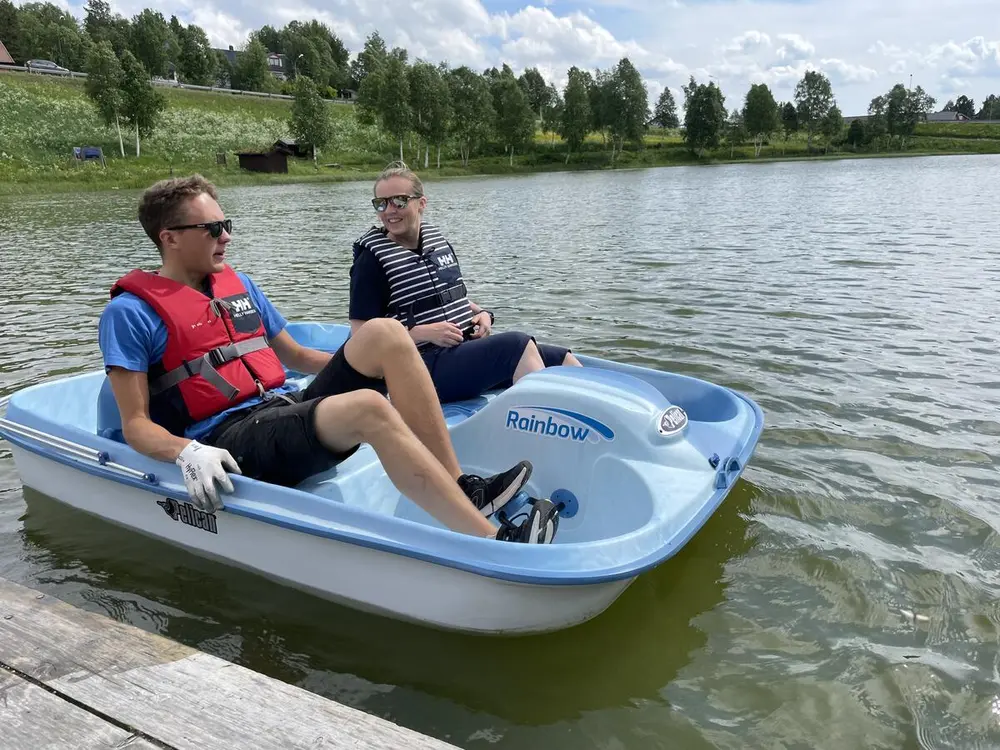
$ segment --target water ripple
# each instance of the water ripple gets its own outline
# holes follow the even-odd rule
[[[8,451],[0,448],[0,573],[53,591],[72,601],[154,630],[468,747],[660,748],[667,736],[683,747],[983,747],[1000,745],[997,644],[1000,634],[1000,320],[997,312],[1000,250],[975,238],[994,237],[999,159],[955,157],[428,181],[428,220],[442,225],[458,251],[473,299],[496,312],[498,329],[522,329],[587,353],[706,378],[744,391],[764,407],[768,424],[756,457],[727,505],[675,562],[637,582],[609,613],[572,633],[500,644],[440,635],[351,613],[191,558],[79,520],[34,498],[27,514]],[[154,266],[157,257],[134,220],[137,192],[122,191],[101,195],[33,197],[0,203],[0,393],[99,365],[95,325],[112,283],[124,269]],[[230,260],[251,275],[290,319],[346,319],[351,242],[371,224],[368,184],[226,189],[222,205],[237,224]],[[523,664],[545,665],[526,678]]]

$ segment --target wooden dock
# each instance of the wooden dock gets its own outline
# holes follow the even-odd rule
[[[189,750],[288,748],[455,750],[453,746],[143,630],[74,607],[59,600],[0,578],[0,746],[5,750],[73,749]]]

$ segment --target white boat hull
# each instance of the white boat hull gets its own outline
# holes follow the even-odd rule
[[[213,516],[199,513],[191,506],[182,507],[155,492],[107,480],[11,444],[12,453],[24,485],[73,507],[204,556],[245,569],[351,607],[433,627],[482,634],[526,634],[560,630],[586,621],[606,610],[635,577],[590,584],[566,585],[526,584],[494,578],[393,553],[310,534],[223,511]]]
[[[510,387],[442,407],[461,470],[488,476],[530,458],[532,475],[505,511],[521,519],[532,498],[550,498],[559,508],[559,528],[553,544],[512,544],[452,531],[398,490],[370,445],[291,488],[236,475],[224,511],[207,515],[191,506],[178,467],[140,454],[125,443],[117,404],[104,371],[87,372],[28,387],[0,401],[0,435],[9,441],[24,484],[69,505],[122,526],[356,608],[444,629],[486,634],[519,634],[560,630],[585,621],[605,610],[638,575],[667,561],[704,525],[742,474],[763,429],[763,413],[753,401],[729,389],[683,375],[584,357],[584,367],[552,367],[526,376]],[[349,327],[305,322],[288,327],[303,345],[334,352],[349,335]]]

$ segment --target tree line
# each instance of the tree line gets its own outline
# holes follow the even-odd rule
[[[128,51],[139,62],[150,77],[175,77],[181,82],[196,85],[221,85],[244,90],[279,92],[284,85],[269,71],[267,52],[284,54],[288,67],[286,74],[292,80],[298,71],[306,74],[323,86],[323,91],[351,86],[349,52],[341,40],[325,25],[313,20],[308,22],[292,21],[280,30],[267,25],[254,33],[233,64],[226,52],[213,49],[204,30],[195,24],[184,25],[174,15],[168,20],[158,11],[147,8],[130,18],[112,12],[108,0],[87,0],[82,24],[68,12],[49,2],[36,2],[15,6],[11,0],[0,0],[0,36],[12,58],[21,63],[29,59],[47,59],[76,72],[84,70],[92,52],[103,42],[107,42],[121,60]],[[284,86],[289,92],[294,85],[290,79]]]
[[[428,168],[433,150],[439,167],[443,148],[456,152],[466,167],[473,154],[502,151],[510,161],[533,146],[537,129],[563,138],[567,163],[591,134],[598,134],[613,163],[628,143],[640,149],[650,128],[679,129],[689,150],[700,158],[706,151],[752,143],[757,157],[765,145],[804,132],[808,150],[846,144],[856,148],[902,147],[935,101],[918,86],[912,90],[899,84],[871,101],[865,120],[855,119],[846,130],[828,78],[821,71],[807,71],[797,84],[792,101],[778,102],[766,84],[752,84],[739,106],[727,111],[726,98],[717,82],[699,83],[693,76],[683,88],[683,121],[671,90],[663,90],[651,111],[645,82],[628,57],[606,69],[569,68],[562,91],[531,67],[517,77],[507,64],[480,72],[467,67],[410,59],[406,48],[389,48],[378,32],[371,33],[355,59],[334,32],[316,20],[291,22],[279,30],[267,25],[252,33],[233,64],[227,55],[211,48],[204,30],[147,8],[130,19],[112,13],[106,0],[88,0],[82,24],[51,3],[30,3],[16,8],[9,0],[0,0],[0,23],[9,49],[16,56],[42,56],[92,75],[86,87],[105,123],[117,129],[123,155],[122,128],[135,133],[137,155],[140,139],[152,131],[166,101],[149,86],[149,78],[173,71],[181,81],[203,85],[215,81],[254,91],[283,90],[295,96],[289,127],[293,135],[316,154],[333,140],[331,116],[322,99],[345,87],[357,90],[357,115],[366,124],[376,124],[398,144],[401,159],[407,151]],[[977,113],[973,101],[963,96],[945,106],[972,117],[989,118],[998,97],[990,95]],[[281,85],[268,69],[267,52],[283,53],[288,80]]]
[[[423,60],[409,61],[406,49],[388,49],[377,31],[369,36],[353,67],[353,78],[358,81],[357,110],[362,121],[378,124],[399,143],[400,158],[405,158],[405,143],[414,138],[426,169],[433,148],[439,166],[443,145],[452,143],[465,166],[474,152],[489,143],[502,147],[512,163],[515,155],[530,147],[540,122],[542,131],[557,133],[568,143],[568,154],[579,149],[588,133],[599,132],[612,149],[612,160],[627,141],[640,143],[650,119],[647,89],[636,67],[626,57],[607,70],[591,72],[573,68],[568,72],[568,84],[561,93],[533,67],[516,76],[508,64],[478,72],[466,66],[452,68],[445,62],[434,64]]]
[[[0,27],[5,45],[15,61],[23,62],[28,59],[48,59],[71,70],[80,71],[84,69],[91,54],[100,43],[107,42],[120,59],[128,51],[141,64],[149,76],[167,76],[171,65],[178,76],[193,84],[208,85],[214,82],[217,71],[217,61],[204,30],[195,25],[184,26],[173,15],[169,22],[157,11],[146,9],[129,19],[113,13],[107,0],[88,0],[82,24],[68,12],[51,3],[34,2],[15,7],[10,0],[0,0]]]
[[[995,118],[1000,119],[1000,97],[991,94],[984,99],[977,112],[974,99],[961,95],[957,99],[948,101],[942,111],[961,113],[971,120],[991,120]]]
[[[727,114],[721,89],[713,82],[701,85],[693,79],[684,87],[685,101],[684,137],[692,151],[700,155],[706,150],[726,145],[733,148],[752,141],[755,156],[759,156],[764,144],[780,138],[785,144],[794,133],[805,132],[808,152],[812,154],[814,140],[821,142],[825,152],[832,145],[849,145],[854,148],[870,147],[875,150],[890,148],[894,142],[901,149],[918,125],[934,107],[935,100],[919,86],[911,90],[898,83],[887,93],[873,98],[864,118],[854,118],[845,133],[843,115],[835,100],[829,79],[820,71],[807,71],[795,87],[793,102],[777,102],[766,84],[755,84],[750,87],[742,106]],[[663,96],[671,102],[672,98],[666,91]]]

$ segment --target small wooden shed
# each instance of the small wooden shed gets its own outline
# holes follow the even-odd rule
[[[288,172],[287,154],[283,152],[271,151],[269,152],[241,152],[237,153],[240,168],[253,172],[284,173]]]

